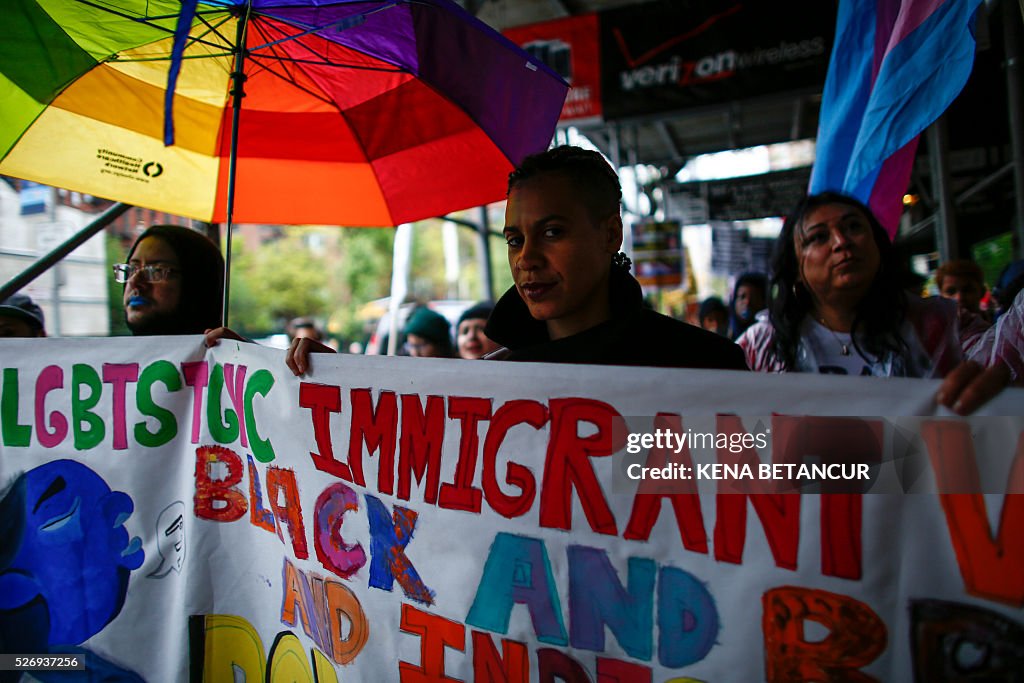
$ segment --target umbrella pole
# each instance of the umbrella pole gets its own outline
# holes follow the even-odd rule
[[[232,124],[229,156],[228,183],[226,201],[226,243],[224,289],[223,294],[223,325],[228,327],[229,313],[230,274],[232,247],[233,217],[235,194],[238,136],[240,113],[246,78],[244,71],[244,62],[247,26],[252,0],[248,0],[238,22],[235,50],[234,67],[231,75],[232,85]]]

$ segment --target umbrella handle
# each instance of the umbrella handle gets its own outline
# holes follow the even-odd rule
[[[223,314],[223,325],[228,327],[229,311],[231,251],[237,163],[238,134],[242,100],[245,96],[244,85],[247,77],[244,72],[244,60],[247,50],[245,46],[248,22],[252,9],[252,0],[246,0],[246,9],[239,19],[236,36],[235,51],[235,61],[231,76],[232,82],[232,125],[229,157],[228,184],[226,202],[226,228],[227,238],[226,242]]]

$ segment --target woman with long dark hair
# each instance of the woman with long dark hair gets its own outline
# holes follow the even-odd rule
[[[772,269],[768,319],[757,322],[738,339],[752,370],[885,376],[942,377],[961,360],[954,308],[940,300],[924,301],[903,291],[901,284],[901,266],[887,233],[869,209],[856,199],[837,193],[827,192],[806,197],[786,220],[776,246]]]
[[[203,234],[185,227],[173,225],[153,225],[140,235],[130,249],[125,263],[114,265],[115,282],[124,283],[123,298],[126,323],[134,336],[200,334],[221,324],[225,265],[218,247]]]

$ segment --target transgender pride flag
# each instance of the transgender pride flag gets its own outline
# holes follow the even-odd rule
[[[982,0],[840,0],[836,36],[823,95],[817,143],[817,158],[812,171],[810,193],[832,190],[851,194],[870,206],[891,236],[895,236],[919,135],[948,108],[965,84],[972,69],[975,47],[972,31],[975,11]]]

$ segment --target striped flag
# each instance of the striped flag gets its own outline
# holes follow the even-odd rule
[[[975,49],[973,30],[975,11],[982,0],[840,0],[836,35],[823,95],[817,142],[817,160],[813,169],[810,188],[811,194],[831,189],[855,196],[870,207],[891,235],[895,236],[902,209],[902,197],[907,189],[919,135],[946,110],[962,89],[971,73]]]

